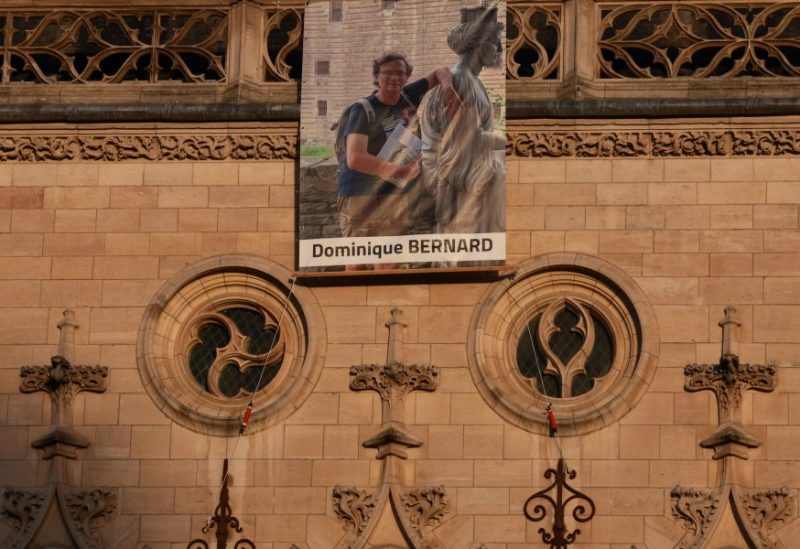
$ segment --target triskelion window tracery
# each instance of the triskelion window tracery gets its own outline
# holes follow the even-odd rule
[[[191,338],[187,345],[188,366],[199,387],[220,398],[235,398],[250,395],[267,386],[277,374],[283,361],[284,345],[276,318],[268,312],[251,304],[242,304],[211,311],[199,316],[191,326],[190,331]]]
[[[153,300],[144,315],[139,333],[138,359],[145,388],[158,407],[173,420],[196,431],[225,435],[238,433],[242,412],[252,399],[253,410],[249,425],[251,430],[280,422],[301,406],[312,390],[322,371],[326,336],[322,314],[311,292],[290,282],[291,274],[284,268],[268,260],[243,256],[226,256],[203,261],[174,276]]]

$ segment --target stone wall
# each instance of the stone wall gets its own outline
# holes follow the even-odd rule
[[[376,488],[380,462],[361,443],[379,431],[382,405],[374,392],[353,392],[348,387],[351,365],[387,362],[387,332],[384,326],[394,306],[403,310],[406,362],[438,365],[441,383],[435,393],[411,392],[405,399],[405,424],[424,445],[408,450],[407,473],[411,486],[444,485],[450,501],[449,514],[435,532],[447,547],[539,548],[538,524],[527,523],[521,512],[526,498],[547,484],[542,474],[560,456],[553,440],[506,423],[479,395],[467,366],[471,319],[491,283],[455,281],[443,273],[433,282],[397,284],[388,279],[310,287],[323,312],[327,331],[324,368],[311,396],[286,421],[237,439],[200,434],[174,423],[152,403],[137,372],[136,339],[145,308],[168,278],[206,257],[234,253],[261,256],[294,269],[295,164],[291,161],[10,161],[0,165],[0,484],[33,487],[42,466],[30,444],[48,428],[50,415],[46,394],[19,394],[19,367],[28,364],[47,364],[58,343],[57,321],[66,307],[76,310],[76,362],[110,367],[108,392],[79,395],[75,404],[75,423],[92,444],[80,454],[80,484],[119,487],[119,515],[103,532],[112,547],[184,548],[215,508],[223,457],[231,457],[231,503],[248,536],[262,547],[328,549],[345,534],[345,526],[332,511],[331,494],[336,485]],[[800,156],[770,156],[576,157],[567,152],[563,158],[508,157],[508,257],[511,266],[553,251],[594,255],[626,271],[642,289],[657,316],[660,345],[657,370],[644,397],[619,421],[585,435],[560,438],[564,455],[579,474],[572,484],[594,498],[598,513],[578,537],[585,548],[671,548],[685,532],[671,516],[670,490],[675,486],[713,487],[717,470],[710,451],[697,445],[717,427],[716,403],[711,392],[685,393],[683,368],[687,363],[719,361],[722,307],[734,303],[741,326],[736,336],[741,361],[779,364],[778,385],[773,393],[745,392],[742,405],[744,427],[762,443],[742,465],[744,486],[800,488],[800,370],[794,365],[800,355]],[[575,127],[544,122],[510,130],[555,138]],[[797,519],[774,533],[789,548],[800,531]],[[78,134],[102,129],[41,127],[42,133]],[[688,122],[630,125],[672,132]],[[153,136],[165,128],[140,127],[137,132]],[[725,122],[713,121],[698,126],[725,130]],[[595,123],[614,132],[617,121]]]

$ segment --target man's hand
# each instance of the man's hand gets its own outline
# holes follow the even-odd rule
[[[406,181],[410,181],[419,175],[420,171],[420,162],[418,158],[407,164],[396,164],[389,179],[391,180]]]

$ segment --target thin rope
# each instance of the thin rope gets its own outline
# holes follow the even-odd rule
[[[543,370],[538,359],[535,342],[530,327],[530,322],[526,322],[526,329],[531,346],[531,350],[535,363],[538,376],[540,381],[542,393],[548,399],[548,409],[552,408],[552,398],[546,392],[543,374]],[[566,468],[569,469],[567,462],[564,456],[557,428],[551,437],[556,447],[560,457],[564,462]],[[514,295],[509,290],[508,295],[519,309],[524,311],[524,309]],[[518,281],[515,274],[512,282],[516,285]]]
[[[289,302],[292,298],[297,279],[293,277],[291,285],[278,318],[276,328],[269,348],[266,354],[268,358],[276,343],[280,330],[281,321],[288,307]],[[226,461],[234,458],[240,441],[244,434],[247,425],[246,423],[241,427],[229,456],[227,448],[228,446],[226,442]],[[245,408],[245,414],[248,407],[252,408],[255,395],[261,388],[260,386],[267,366],[266,361],[261,369],[258,380],[255,386],[256,388],[250,398],[248,403]],[[230,472],[230,465],[225,472],[221,483],[220,488],[224,487],[228,479]],[[213,521],[212,519],[213,515],[209,515],[206,525],[210,525]]]

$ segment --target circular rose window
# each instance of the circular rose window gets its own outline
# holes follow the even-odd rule
[[[619,420],[643,395],[655,371],[658,351],[657,323],[643,293],[629,276],[613,265],[595,257],[578,254],[551,254],[522,264],[514,279],[498,283],[488,291],[473,318],[470,341],[469,365],[478,390],[491,407],[507,420],[533,432],[547,433],[545,410],[549,404],[554,409],[561,434],[585,433]]]
[[[320,310],[311,293],[290,283],[290,273],[282,267],[267,260],[234,256],[206,260],[176,275],[158,293],[145,312],[138,338],[138,359],[145,388],[159,407],[172,419],[196,431],[220,434],[236,434],[246,404],[252,399],[254,408],[250,423],[251,431],[281,421],[299,407],[312,391],[321,372],[325,345],[325,327]]]

